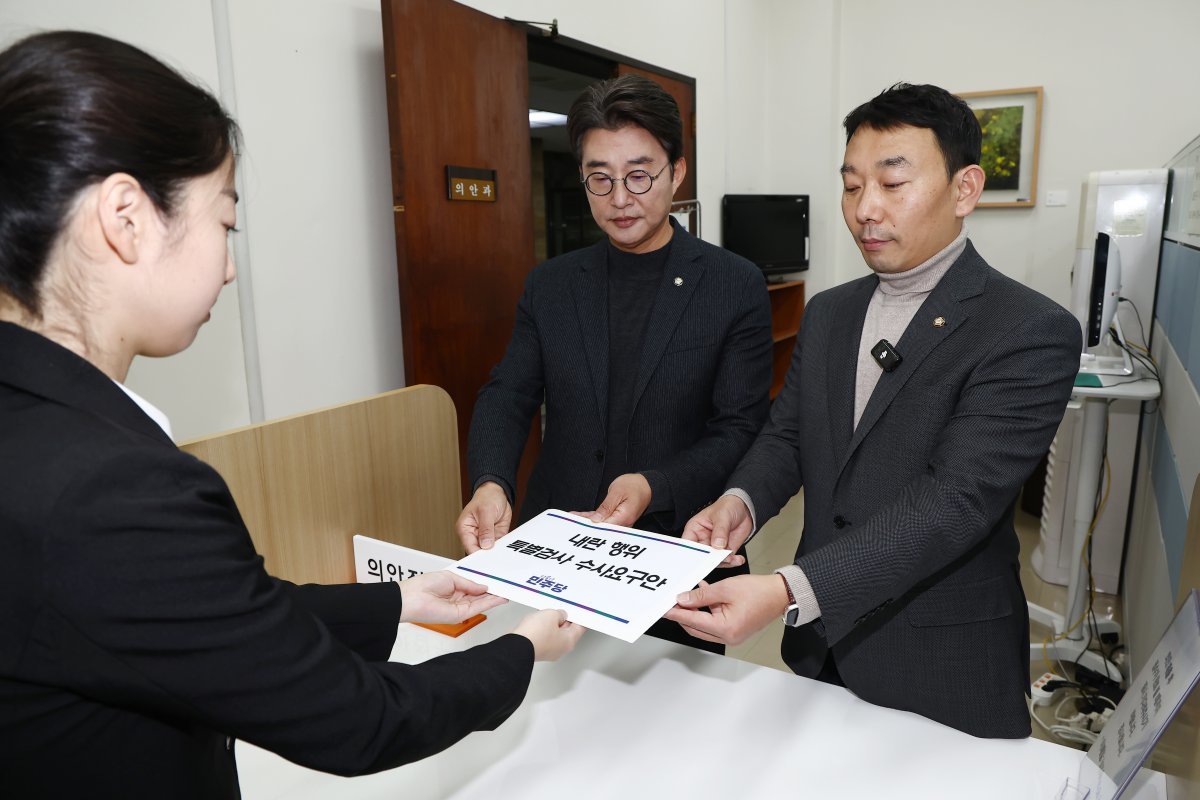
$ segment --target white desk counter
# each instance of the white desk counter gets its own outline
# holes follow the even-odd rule
[[[574,651],[555,664],[536,664],[528,696],[518,711],[494,732],[477,732],[435,757],[375,775],[346,779],[307,770],[241,741],[236,746],[242,789],[245,800],[306,800],[310,798],[564,798],[725,798],[729,800],[756,798],[971,798],[975,800],[1051,800],[1068,776],[1074,779],[1082,752],[1040,740],[981,740],[913,714],[869,705],[843,689],[775,670],[646,637],[631,645],[589,630]],[[490,612],[488,620],[455,640],[414,626],[401,625],[393,660],[413,663],[505,634],[527,610],[511,603]]]

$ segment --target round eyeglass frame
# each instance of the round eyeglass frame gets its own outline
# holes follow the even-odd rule
[[[590,173],[580,180],[586,190],[596,196],[604,197],[610,194],[619,180],[629,193],[635,195],[644,195],[652,189],[654,183],[670,165],[669,161],[658,173],[651,175],[647,170],[639,169],[631,171],[621,178],[616,178],[600,171]],[[650,184],[642,191],[636,191],[629,186],[628,179],[639,174],[649,178]],[[596,192],[588,182],[594,176],[601,176],[607,180],[609,188],[604,192]]]

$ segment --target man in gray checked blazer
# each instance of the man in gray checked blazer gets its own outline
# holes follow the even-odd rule
[[[475,491],[458,519],[457,530],[467,552],[489,547],[511,528],[518,462],[533,418],[544,400],[546,411],[542,448],[516,522],[524,522],[549,507],[588,513],[593,520],[678,535],[690,516],[719,497],[728,477],[761,428],[768,410],[772,344],[769,300],[762,272],[748,261],[689,235],[669,217],[672,196],[685,177],[681,120],[675,101],[656,82],[631,74],[592,86],[573,104],[567,126],[593,216],[608,240],[546,261],[532,270],[517,308],[513,334],[504,357],[479,395],[470,428],[467,468]],[[719,652],[723,645],[697,642],[672,622],[659,621],[652,634]],[[741,565],[715,572],[711,579],[749,571]]]
[[[741,576],[684,594],[668,615],[704,640],[737,643],[781,613],[786,617],[782,657],[796,673],[844,685],[868,702],[913,711],[980,737],[1024,737],[1031,732],[1024,696],[1029,686],[1027,610],[1020,580],[1013,512],[1018,490],[1047,449],[1060,422],[1078,366],[1082,330],[1073,316],[1047,298],[991,269],[967,239],[962,219],[974,209],[983,187],[979,124],[966,104],[938,87],[898,84],[848,115],[842,205],[847,224],[873,274],[817,295],[808,306],[784,387],[773,407],[769,422],[731,478],[726,495],[688,522],[683,537],[737,547],[804,486],[804,533],[794,562],[770,575]]]

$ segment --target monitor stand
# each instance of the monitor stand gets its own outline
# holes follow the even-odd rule
[[[1129,376],[1134,374],[1133,361],[1128,351],[1114,344],[1111,333],[1106,332],[1101,340],[1101,344],[1082,353],[1080,357],[1080,374]],[[1120,341],[1126,341],[1118,319],[1114,318],[1113,323]]]
[[[1122,676],[1116,665],[1099,653],[1088,649],[1091,642],[1105,635],[1120,635],[1120,626],[1112,620],[1094,620],[1088,612],[1091,589],[1083,566],[1105,454],[1108,401],[1122,399],[1145,401],[1157,398],[1160,393],[1159,381],[1140,370],[1132,381],[1106,374],[1107,386],[1097,375],[1094,385],[1076,384],[1072,395],[1083,403],[1081,456],[1071,469],[1078,469],[1072,548],[1073,556],[1067,590],[1067,607],[1064,615],[1029,602],[1029,618],[1051,629],[1052,635],[1043,641],[1032,640],[1030,646],[1030,662],[1049,661],[1076,662],[1119,682]]]

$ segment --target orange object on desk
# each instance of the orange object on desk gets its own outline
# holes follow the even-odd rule
[[[486,615],[482,614],[478,614],[459,623],[449,624],[427,623],[412,623],[412,624],[455,638],[479,624],[487,619]]]

